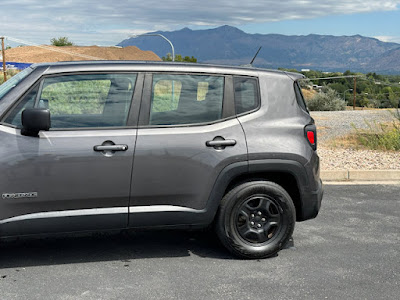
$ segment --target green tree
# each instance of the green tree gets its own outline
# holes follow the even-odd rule
[[[69,41],[68,37],[60,37],[58,38],[52,38],[50,41],[53,46],[72,46],[74,45],[73,42]]]
[[[186,62],[197,63],[197,59],[195,57],[191,56],[192,57],[187,56],[183,57],[182,56],[181,54],[175,54],[175,61],[178,62]],[[162,57],[162,60],[165,61],[172,61],[172,57],[171,53],[167,53],[166,57]]]
[[[188,62],[197,63],[197,59],[195,57],[191,56],[192,57],[186,56],[185,56],[183,60],[184,62]]]
[[[369,99],[365,96],[363,96],[361,100],[359,102],[361,107],[369,107],[370,103]]]
[[[391,87],[385,87],[383,91],[384,91],[387,98],[391,106],[392,107],[397,108],[399,103],[399,98],[400,96],[395,93]]]

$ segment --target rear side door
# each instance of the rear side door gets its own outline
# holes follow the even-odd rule
[[[235,115],[233,95],[233,77],[214,74],[191,74],[155,73],[146,75],[140,115],[132,179],[131,199],[129,207],[130,217],[129,222],[130,226],[195,224],[204,222],[201,216],[206,214],[210,204],[208,200],[217,178],[224,168],[235,162],[246,162],[247,151],[244,133]]]
[[[3,120],[0,130],[2,144],[0,161],[2,173],[0,184],[0,229],[2,235],[6,235],[126,227],[128,220],[128,208],[133,158],[137,129],[130,125],[138,112],[131,104],[133,99],[140,101],[143,79],[140,75],[127,73],[65,74],[46,77],[32,87]],[[27,107],[44,107],[50,109],[52,125],[50,131],[40,132],[39,137],[34,137],[21,135],[21,111]]]

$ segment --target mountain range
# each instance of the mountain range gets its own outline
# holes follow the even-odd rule
[[[254,67],[275,68],[311,69],[325,71],[343,71],[348,70],[366,72],[374,72],[388,74],[400,74],[400,44],[396,43],[383,42],[377,39],[360,35],[348,36],[319,35],[313,34],[302,36],[290,36],[278,34],[249,34],[237,28],[225,25],[217,28],[204,30],[192,30],[186,27],[180,30],[167,32],[162,31],[154,32],[163,35],[173,43],[175,49],[175,53],[184,56],[195,56],[199,62],[234,65],[248,64],[251,60],[260,46],[261,50],[254,62]],[[161,57],[171,52],[171,47],[164,39],[152,36],[141,36],[134,38],[130,38],[120,42],[117,46],[136,46],[143,50],[151,50]]]

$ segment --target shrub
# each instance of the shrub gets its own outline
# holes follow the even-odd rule
[[[73,46],[74,44],[70,41],[69,41],[68,37],[60,37],[58,38],[52,38],[50,41],[53,46]]]
[[[377,150],[385,150],[400,151],[400,121],[400,112],[398,108],[394,115],[395,119],[392,124],[387,125],[381,123],[372,125],[366,121],[365,121],[368,126],[368,130],[361,130],[356,128],[356,138],[359,143],[364,146],[370,149]]]
[[[308,109],[312,111],[336,111],[345,110],[345,102],[341,99],[339,98],[338,93],[334,90],[328,87],[327,86],[324,90],[314,95],[307,103]]]
[[[13,76],[20,72],[19,70],[13,69],[8,69],[6,70],[7,78],[8,79],[9,79]],[[0,84],[4,83],[4,76],[3,71],[0,71]]]

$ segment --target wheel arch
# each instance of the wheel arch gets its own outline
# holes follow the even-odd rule
[[[269,181],[277,184],[283,188],[290,196],[292,200],[296,210],[296,219],[302,216],[302,205],[301,201],[300,192],[297,181],[294,175],[290,173],[286,172],[278,171],[267,171],[269,172],[251,173],[243,174],[233,179],[227,187],[225,191],[225,194],[237,186],[244,183],[254,181]]]
[[[222,171],[215,184],[210,196],[207,209],[211,214],[214,217],[218,209],[221,200],[225,194],[235,187],[245,182],[261,180],[273,182],[283,187],[291,197],[296,209],[296,220],[303,220],[303,203],[302,198],[303,190],[308,187],[308,181],[305,169],[300,163],[292,160],[268,159],[247,162],[235,163],[228,166]]]

